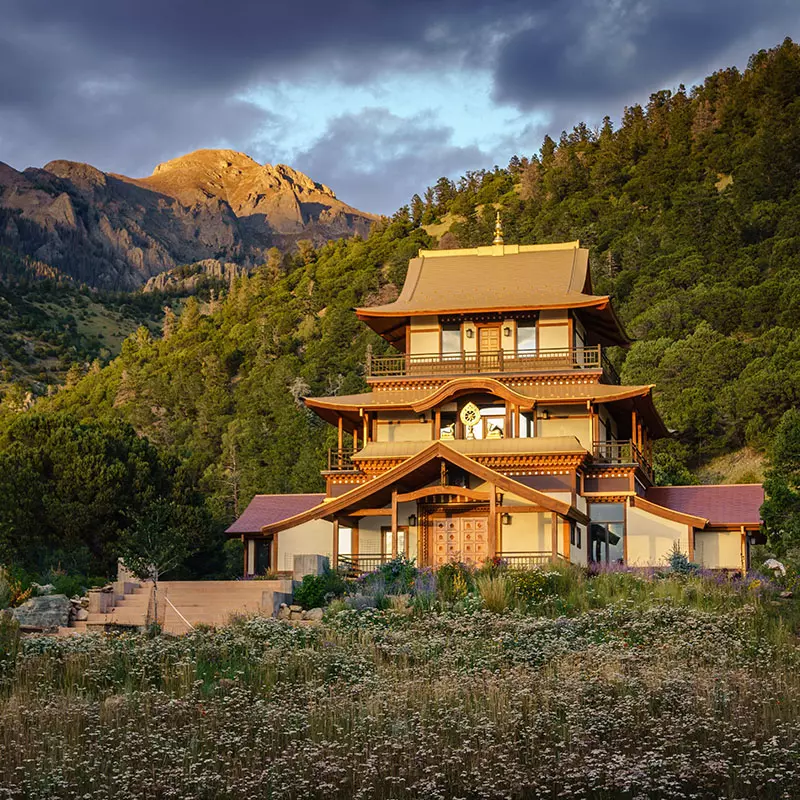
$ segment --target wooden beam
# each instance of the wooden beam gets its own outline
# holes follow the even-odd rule
[[[339,521],[336,517],[333,521],[333,532],[332,555],[332,567],[334,570],[338,568],[339,552]]]
[[[442,485],[433,487],[426,487],[407,493],[397,494],[397,502],[411,502],[425,497],[442,494],[463,496],[473,500],[486,502],[491,498],[489,492],[482,492],[461,487],[449,485]]]
[[[350,517],[357,518],[375,516],[391,516],[392,512],[390,508],[366,508],[364,509],[359,509],[348,512]]]
[[[501,509],[502,513],[516,514],[527,513],[543,513],[541,512],[549,513],[549,511],[542,506],[534,505],[529,506],[515,505],[503,505]]]
[[[490,484],[490,488],[488,526],[487,539],[488,537],[488,552],[494,556],[497,554],[497,519],[496,490],[494,485]]]

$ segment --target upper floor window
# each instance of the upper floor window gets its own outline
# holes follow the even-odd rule
[[[461,351],[461,328],[459,324],[444,324],[441,328],[441,353],[455,353]]]
[[[532,321],[520,321],[517,326],[517,349],[520,351],[535,351],[537,346],[536,323]]]

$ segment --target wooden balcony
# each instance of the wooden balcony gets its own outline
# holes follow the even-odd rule
[[[594,442],[593,453],[595,463],[618,465],[638,465],[652,479],[653,471],[652,465],[633,441],[617,441],[615,442]]]
[[[522,373],[548,371],[603,370],[611,383],[619,384],[619,377],[600,345],[580,348],[525,350],[504,350],[476,353],[462,351],[426,354],[404,354],[377,356],[367,353],[366,376],[373,379],[405,377],[430,377],[487,374]]]
[[[328,453],[328,462],[327,471],[359,472],[353,462],[354,449],[350,448],[329,448]]]

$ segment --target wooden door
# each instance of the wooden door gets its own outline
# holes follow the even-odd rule
[[[489,557],[488,546],[488,522],[486,516],[455,516],[433,520],[432,565],[438,567],[450,562],[458,561],[475,564],[481,564]]]
[[[479,366],[482,371],[499,371],[500,365],[500,326],[487,326],[479,328],[478,346],[479,352]]]

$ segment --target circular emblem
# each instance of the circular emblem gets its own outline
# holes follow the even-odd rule
[[[460,415],[460,419],[465,426],[472,429],[480,420],[480,409],[473,403],[469,401],[462,409]]]

